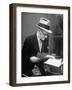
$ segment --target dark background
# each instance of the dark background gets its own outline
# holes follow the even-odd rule
[[[43,17],[49,19],[51,22],[51,27],[50,28],[53,32],[53,34],[50,34],[49,43],[49,53],[51,54],[52,53],[56,53],[56,55],[58,55],[62,57],[63,55],[63,15],[61,14],[50,14],[36,13],[28,13],[22,12],[21,20],[21,24],[22,26],[21,27],[22,33],[21,37],[22,36],[21,40],[22,38],[21,42],[22,41],[21,45],[23,46],[23,45],[25,38],[35,33],[36,31],[37,33],[38,27],[36,25],[39,21],[41,17]]]

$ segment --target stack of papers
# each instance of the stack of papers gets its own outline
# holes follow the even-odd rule
[[[56,67],[60,67],[62,63],[62,59],[58,59],[54,58],[53,59],[51,58],[49,59],[45,62],[43,63],[48,64]]]

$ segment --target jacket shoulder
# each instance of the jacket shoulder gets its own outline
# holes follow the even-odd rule
[[[34,35],[28,36],[25,40],[25,42],[28,42],[29,40],[29,42],[34,40],[36,37],[35,33]]]

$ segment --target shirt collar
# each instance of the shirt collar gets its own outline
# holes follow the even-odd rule
[[[38,30],[37,33],[37,39],[40,40],[40,34]]]

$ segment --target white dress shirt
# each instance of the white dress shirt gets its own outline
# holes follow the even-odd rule
[[[39,48],[40,51],[41,53],[42,43],[40,39],[40,34],[38,30],[37,35],[37,37]]]

